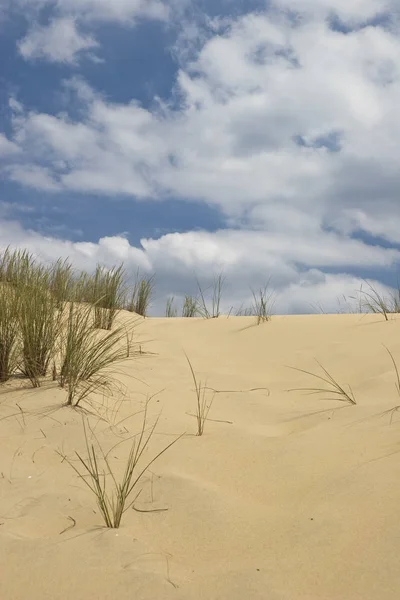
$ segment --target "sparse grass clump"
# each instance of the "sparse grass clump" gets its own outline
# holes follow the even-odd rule
[[[89,441],[87,427],[83,420],[87,454],[87,458],[83,458],[80,454],[76,452],[81,468],[76,467],[73,461],[62,455],[63,457],[94,495],[105,526],[109,528],[119,528],[124,514],[134,503],[138,494],[132,499],[132,495],[144,474],[152,464],[174,444],[178,441],[179,437],[175,439],[141,467],[140,462],[153,436],[158,420],[146,432],[147,424],[147,403],[146,406],[142,427],[140,432],[131,447],[120,481],[110,462],[110,453],[113,448],[106,454],[92,430],[91,433],[95,443]]]
[[[368,312],[382,315],[387,322],[390,314],[396,313],[400,313],[400,287],[394,292],[389,294],[389,296],[385,296],[377,291],[367,280],[366,282],[368,290],[363,289],[362,284],[357,297],[350,297],[354,300],[357,300],[361,312],[367,311]]]
[[[336,399],[342,402],[346,402],[352,405],[356,405],[356,401],[350,385],[348,385],[349,391],[348,393],[329,373],[318,361],[316,361],[323,371],[325,375],[325,377],[305,370],[293,367],[288,367],[294,370],[301,372],[318,379],[328,385],[328,387],[304,388],[294,388],[287,391],[304,391],[310,394],[316,394],[329,393],[332,397],[326,399]]]
[[[259,289],[257,293],[252,289],[253,300],[252,311],[255,316],[256,316],[258,324],[271,320],[273,307],[275,302],[275,296],[273,292],[269,289],[269,281],[264,287]]]
[[[61,347],[60,372],[59,376],[60,386],[68,390],[67,404],[77,406],[88,394],[101,388],[109,387],[113,380],[109,367],[127,358],[130,354],[131,341],[124,326],[119,327],[110,332],[98,332],[93,327],[93,311],[90,305],[84,306],[71,303],[69,307],[68,314],[64,326]]]
[[[138,272],[130,300],[126,308],[129,311],[145,317],[147,316],[151,301],[154,290],[154,275],[140,279]]]
[[[203,290],[198,280],[196,280],[199,293],[199,298],[197,302],[197,313],[202,317],[208,319],[213,318],[217,318],[220,316],[222,291],[225,280],[225,278],[222,273],[217,276],[214,276],[212,284],[205,290]],[[205,293],[210,289],[212,290],[210,302],[208,304],[207,302]]]

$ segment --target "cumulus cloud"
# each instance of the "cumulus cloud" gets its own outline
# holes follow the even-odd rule
[[[72,63],[76,61],[77,57],[81,52],[94,49],[98,46],[97,42],[90,36],[80,33],[77,27],[76,20],[71,17],[53,19],[47,26],[40,26],[36,25],[31,28],[25,38],[20,41],[18,45],[20,54],[26,59],[36,59],[45,58],[52,62]]]
[[[14,155],[19,152],[19,147],[14,143],[9,140],[4,134],[0,133],[0,157],[4,157],[12,155]]]
[[[159,0],[114,0],[111,2],[108,0],[13,0],[13,6],[14,10],[20,10],[29,11],[33,14],[37,13],[44,8],[52,9],[64,16],[74,16],[87,21],[100,21],[105,20],[125,22],[128,19],[133,20],[139,17],[146,17],[158,19],[165,19],[168,14],[168,4],[174,5],[174,1],[169,3]]]
[[[25,37],[18,42],[19,53],[26,59],[43,59],[52,62],[75,63],[82,54],[99,47],[95,34],[82,33],[82,28],[94,30],[97,23],[111,22],[126,26],[134,25],[140,19],[151,19],[161,21],[167,21],[170,15],[171,9],[186,3],[186,0],[167,2],[163,0],[13,0],[7,12],[23,12],[33,23]],[[53,16],[49,24],[44,25],[40,23],[40,14],[44,8]],[[95,54],[89,54],[90,59],[97,62],[101,60]]]
[[[35,173],[34,184],[38,187],[40,168],[46,189],[51,185],[57,189],[162,199],[172,196],[204,201],[218,206],[232,222],[245,222],[252,226],[276,227],[279,214],[319,227],[340,225],[342,231],[350,228],[357,213],[359,226],[372,233],[371,225],[383,209],[388,222],[399,221],[397,192],[400,182],[397,160],[400,136],[397,115],[400,98],[400,35],[380,25],[362,27],[348,33],[332,30],[325,19],[295,23],[286,14],[267,11],[234,19],[225,30],[208,38],[199,49],[195,58],[180,69],[175,90],[180,105],[178,110],[160,102],[158,108],[147,110],[134,101],[124,105],[109,102],[82,83],[73,83],[87,115],[82,121],[73,121],[65,115],[58,116],[19,111],[14,121],[15,141],[30,159],[27,170]],[[329,4],[309,1],[298,5],[313,10]],[[358,4],[359,14],[372,5],[366,1]],[[380,235],[393,237],[393,233],[386,233],[383,220]],[[19,167],[12,175],[15,180],[22,174]]]
[[[364,23],[378,15],[382,15],[389,11],[396,9],[396,3],[392,0],[352,0],[352,3],[345,0],[275,0],[274,4],[280,8],[287,8],[299,15],[303,14],[311,17],[315,19],[323,18],[334,14],[341,18],[344,22],[349,22],[353,25],[360,23]]]

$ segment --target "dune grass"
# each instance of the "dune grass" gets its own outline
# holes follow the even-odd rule
[[[0,384],[9,380],[16,370],[19,364],[21,357],[19,314],[20,299],[14,288],[8,283],[0,283]]]
[[[204,290],[201,286],[199,281],[196,277],[196,281],[199,294],[197,305],[197,313],[202,317],[207,319],[218,318],[221,313],[221,304],[222,292],[225,280],[225,276],[221,273],[214,277],[211,285]],[[207,302],[205,293],[211,289],[212,290],[210,302]]]
[[[72,264],[67,261],[60,258],[49,268],[49,289],[56,301],[57,307],[58,309],[62,309],[65,303],[73,299],[74,289],[74,277]]]
[[[0,254],[0,282],[8,283],[14,286],[25,283],[30,277],[35,268],[36,262],[32,254],[25,250],[17,249],[11,250],[9,246]]]
[[[210,400],[207,396],[208,387],[200,381],[198,381],[193,367],[191,362],[187,355],[185,354],[191,373],[193,381],[195,386],[196,404],[196,411],[197,431],[196,436],[202,436],[204,432],[205,424],[214,399],[215,394],[214,392]]]
[[[132,340],[125,326],[121,326],[111,331],[103,332],[96,331],[93,327],[94,318],[92,305],[78,305],[71,303],[68,310],[68,314],[63,329],[62,342],[60,346],[60,369],[59,378],[60,386],[67,389],[67,405],[78,406],[82,400],[88,396],[91,392],[110,387],[115,379],[110,371],[110,367],[122,361],[131,355]]]
[[[154,275],[142,278],[141,279],[138,271],[130,300],[126,307],[127,311],[133,312],[144,317],[147,316],[154,290]]]
[[[396,362],[390,350],[384,345],[383,345],[390,357],[394,367],[396,379],[395,380],[395,387],[399,397],[400,399],[400,373]],[[393,417],[395,412],[400,411],[400,405],[397,405],[385,412],[384,414],[390,414],[390,424],[392,423]]]
[[[103,265],[97,265],[94,275],[90,278],[82,279],[83,284],[86,289],[86,294],[88,295],[90,303],[94,305],[95,310],[94,319],[94,327],[100,329],[111,330],[116,316],[123,306],[126,292],[124,282],[124,277],[123,264],[108,270]]]
[[[120,481],[111,465],[110,454],[114,447],[106,453],[100,444],[93,431],[90,430],[95,443],[89,443],[88,426],[83,418],[83,426],[87,453],[87,457],[83,458],[77,451],[76,453],[81,469],[75,466],[73,462],[65,456],[59,453],[68,463],[96,498],[97,504],[104,523],[107,528],[119,528],[124,514],[134,503],[138,494],[132,499],[132,495],[144,474],[154,462],[179,440],[181,436],[175,439],[161,450],[141,467],[139,464],[154,434],[159,419],[147,430],[147,402],[146,404],[141,431],[134,439]]]
[[[182,317],[189,318],[193,318],[197,316],[198,314],[198,303],[197,299],[192,296],[186,294],[182,309]]]
[[[377,291],[370,282],[365,281],[368,289],[364,290],[362,284],[358,292],[358,296],[350,296],[350,298],[357,301],[360,307],[360,312],[368,312],[382,315],[387,322],[389,319],[389,315],[395,313],[400,313],[400,287],[393,293],[388,296],[385,296]]]
[[[256,315],[257,325],[271,320],[272,316],[273,307],[275,302],[275,297],[274,292],[270,290],[269,280],[266,285],[257,291],[252,290],[253,299],[252,312],[255,317]]]
[[[177,309],[174,305],[174,297],[172,296],[167,299],[166,307],[165,312],[165,316],[168,318],[172,318],[177,317]]]
[[[305,370],[293,367],[288,367],[294,370],[304,373],[326,383],[329,387],[301,388],[294,388],[287,391],[302,391],[307,392],[310,394],[320,394],[327,393],[331,395],[331,397],[326,399],[336,399],[342,402],[346,402],[352,405],[356,405],[356,401],[350,385],[348,384],[349,392],[346,391],[343,386],[340,385],[318,361],[316,361],[323,371],[325,375],[325,377]]]
[[[40,269],[31,274],[30,279],[25,283],[18,286],[18,292],[20,296],[19,313],[19,323],[22,345],[22,353],[21,370],[24,375],[29,378],[34,387],[40,387],[41,378],[46,376],[50,362],[53,358],[56,351],[56,347],[60,333],[62,312],[58,310],[56,300],[49,290],[47,273]]]

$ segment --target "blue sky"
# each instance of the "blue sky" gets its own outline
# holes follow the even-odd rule
[[[212,273],[223,269],[227,277],[226,307],[249,301],[249,287],[259,287],[271,277],[278,295],[278,312],[308,312],[311,302],[335,311],[338,296],[352,294],[367,277],[386,294],[398,282],[400,254],[399,164],[400,24],[398,4],[390,0],[285,0],[267,1],[115,0],[0,0],[0,245],[25,246],[45,260],[67,255],[78,268],[92,269],[98,261],[110,266],[123,260],[128,272],[156,272],[157,295],[152,312],[160,314],[168,294],[182,295],[194,292],[194,272],[206,285]]]

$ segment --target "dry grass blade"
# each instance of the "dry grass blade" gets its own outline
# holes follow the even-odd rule
[[[210,400],[207,399],[207,392],[210,388],[203,385],[201,381],[198,381],[191,362],[187,355],[185,354],[186,358],[188,362],[194,383],[195,387],[196,398],[196,402],[197,436],[202,436],[204,431],[205,424],[214,399],[215,394],[214,392]]]
[[[329,373],[318,361],[316,361],[325,374],[326,377],[301,369],[293,367],[288,367],[294,370],[304,373],[320,380],[328,384],[331,387],[325,388],[326,387],[316,388],[294,388],[287,391],[304,391],[313,394],[329,393],[330,394],[340,401],[355,405],[356,401],[350,385],[349,389],[348,393]]]
[[[154,462],[183,436],[180,436],[167,445],[150,460],[146,462],[144,467],[140,468],[139,464],[153,436],[158,420],[158,418],[146,433],[147,417],[147,403],[138,442],[134,439],[126,462],[124,471],[120,481],[112,468],[109,458],[110,451],[106,454],[91,429],[91,433],[96,444],[89,443],[88,428],[83,418],[83,423],[87,454],[86,460],[76,451],[76,455],[83,470],[78,469],[68,457],[63,457],[96,497],[97,503],[105,525],[110,528],[118,528],[125,512],[133,505],[135,498],[131,499],[134,491],[143,475]],[[100,462],[104,464],[106,469],[102,469]]]

